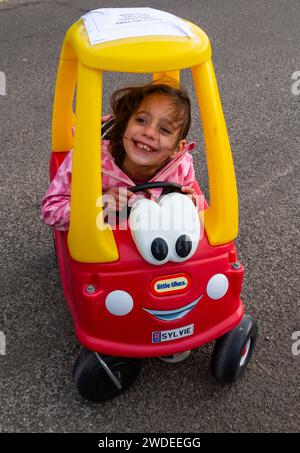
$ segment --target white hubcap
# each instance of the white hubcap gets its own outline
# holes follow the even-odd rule
[[[250,348],[251,343],[251,339],[248,339],[248,340],[244,347],[242,351],[242,353],[240,361],[240,367],[242,367],[245,363],[247,359]]]

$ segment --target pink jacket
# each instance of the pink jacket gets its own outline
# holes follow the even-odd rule
[[[70,150],[65,159],[59,167],[55,177],[52,181],[42,201],[41,212],[41,221],[48,225],[52,226],[62,231],[67,231],[69,227],[70,217],[70,201],[72,166],[72,156],[73,150]],[[160,181],[171,181],[186,186],[192,186],[195,180],[195,173],[193,165],[193,157],[187,152],[194,149],[195,143],[190,143],[158,172],[149,182]],[[109,140],[102,140],[102,189],[105,193],[110,187],[128,187],[136,185],[116,164],[109,150],[110,146]],[[154,195],[159,196],[162,190],[160,189],[150,190]]]

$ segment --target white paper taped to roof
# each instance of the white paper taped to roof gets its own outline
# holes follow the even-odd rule
[[[188,25],[181,19],[169,13],[155,9],[146,7],[138,7],[136,8],[105,8],[93,10],[82,16],[88,35],[91,45],[124,38],[144,36],[192,36],[192,33]]]

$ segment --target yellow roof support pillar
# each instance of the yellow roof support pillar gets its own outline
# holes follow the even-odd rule
[[[77,60],[67,60],[60,59],[58,70],[53,107],[52,128],[52,150],[57,152],[70,150],[73,146],[73,141],[72,128],[74,125],[74,114],[72,108],[73,99],[77,76]]]
[[[180,82],[180,71],[178,70],[175,71],[166,72],[162,72],[154,73],[153,76],[153,80],[154,82],[157,81],[161,83],[168,83],[168,80],[172,79],[178,86]]]
[[[192,68],[192,72],[202,121],[206,152],[209,181],[210,204],[209,208],[205,211],[204,222],[205,228],[210,244],[214,246],[227,243],[235,239],[238,233],[238,200],[236,182],[233,162],[229,140],[215,75],[211,59]]]
[[[111,262],[117,260],[119,256],[111,227],[103,223],[101,196],[102,196],[101,157],[101,144],[100,135],[102,92],[102,71],[88,67],[78,61],[78,73],[74,151],[72,163],[71,208],[70,230],[68,236],[68,244],[72,258],[81,262]]]

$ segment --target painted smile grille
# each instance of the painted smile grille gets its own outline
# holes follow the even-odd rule
[[[146,311],[157,318],[161,320],[170,321],[179,319],[183,317],[193,309],[197,305],[199,301],[203,296],[201,295],[200,297],[193,302],[185,306],[175,310],[157,310],[143,309]]]

